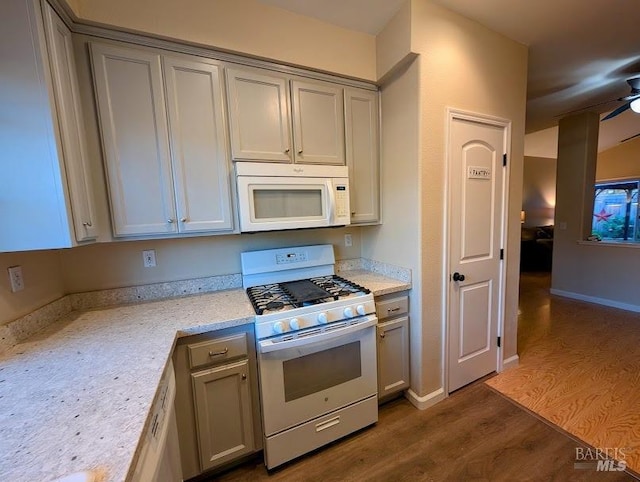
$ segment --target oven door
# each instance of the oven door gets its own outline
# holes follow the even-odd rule
[[[286,429],[354,403],[377,393],[376,342],[375,333],[377,318],[373,315],[342,322],[337,322],[319,329],[311,329],[300,333],[297,338],[277,337],[257,342],[264,430],[267,437]]]
[[[350,219],[348,209],[348,180],[341,180],[338,184],[335,179],[325,178],[237,176],[240,228],[242,232],[248,232],[293,229],[324,227],[349,224]]]

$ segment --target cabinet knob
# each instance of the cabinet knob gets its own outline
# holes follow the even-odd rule
[[[185,217],[184,217],[180,219],[180,222],[184,223],[187,222],[187,218]]]
[[[384,339],[386,335],[386,334],[385,332],[381,332],[380,334],[380,338]]]
[[[356,214],[356,212],[351,212],[351,216],[355,216]]]
[[[290,152],[290,148],[286,148],[284,151],[285,154],[288,154]]]
[[[298,149],[298,154],[302,154],[303,152],[303,151],[301,148],[299,151]]]
[[[167,223],[171,224],[175,222],[174,221],[173,219],[169,219],[168,218]]]
[[[92,223],[91,221],[87,221],[82,223],[84,225],[82,226],[88,227],[92,227]]]
[[[241,376],[242,380],[246,380],[247,378],[246,374],[244,372]]]

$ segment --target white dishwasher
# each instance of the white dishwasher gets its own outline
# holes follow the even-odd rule
[[[172,360],[170,360],[160,383],[159,395],[151,410],[151,422],[144,439],[137,465],[132,480],[138,482],[179,482],[183,481],[182,474],[174,401],[176,391],[175,374]]]

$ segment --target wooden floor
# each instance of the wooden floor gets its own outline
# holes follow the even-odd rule
[[[640,314],[637,314],[549,295],[549,274],[525,273],[521,279],[520,311],[518,339],[520,366],[489,379],[486,383],[530,410],[596,448],[624,448],[627,466],[640,473]]]
[[[625,481],[634,479],[624,472],[596,472],[594,468],[587,470],[574,468],[576,448],[584,446],[521,408],[480,381],[458,391],[444,401],[425,411],[418,411],[402,398],[381,407],[379,422],[374,426],[301,458],[268,474],[261,460],[257,459],[218,476],[215,480],[236,481],[272,480],[311,481],[387,481],[410,480],[449,481],[483,480],[490,481]]]

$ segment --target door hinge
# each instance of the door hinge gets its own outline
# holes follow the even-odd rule
[[[507,153],[503,154],[503,166],[505,166],[506,168],[507,162],[507,154],[505,154]]]
[[[497,347],[501,347],[501,338],[499,335],[497,338]]]
[[[500,254],[499,256],[500,260],[504,260],[504,250],[502,247],[500,250]]]

